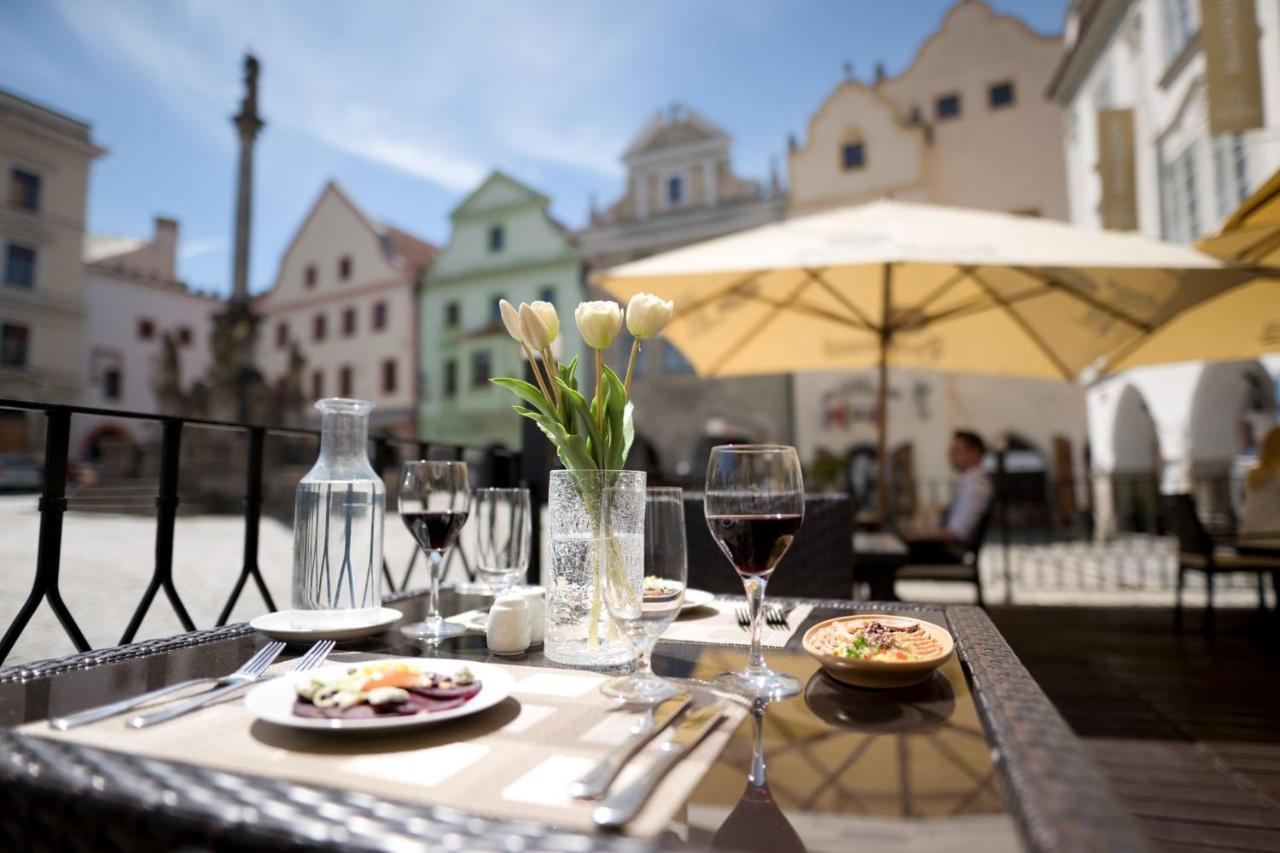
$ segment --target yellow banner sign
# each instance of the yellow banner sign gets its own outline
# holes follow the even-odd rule
[[[1112,230],[1136,230],[1138,226],[1135,183],[1134,116],[1132,109],[1104,109],[1098,111],[1097,121],[1098,135],[1098,159],[1097,166],[1102,188],[1099,212],[1103,227]]]
[[[1203,44],[1206,59],[1210,130],[1212,134],[1243,132],[1264,127],[1259,56],[1259,35],[1254,0],[1201,0]]]

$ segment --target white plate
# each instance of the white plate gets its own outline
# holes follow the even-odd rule
[[[265,614],[252,620],[250,626],[271,638],[287,642],[311,642],[327,639],[337,641],[361,639],[378,634],[403,617],[403,613],[393,608],[382,607],[375,618],[361,624],[323,627],[299,627],[292,622],[292,611],[281,611]]]
[[[686,588],[684,595],[684,600],[681,609],[681,613],[690,610],[710,604],[714,599],[714,594],[710,592],[702,590],[690,588]]]
[[[310,673],[290,673],[254,687],[245,697],[245,705],[256,718],[278,725],[301,729],[333,731],[381,731],[432,724],[484,711],[505,699],[510,694],[515,679],[501,668],[488,664],[451,659],[399,658],[327,666]],[[481,690],[463,705],[442,711],[425,711],[412,715],[345,720],[301,717],[293,713],[297,680],[315,675],[344,672],[349,666],[370,663],[403,663],[442,674],[452,674],[465,666],[481,681]]]

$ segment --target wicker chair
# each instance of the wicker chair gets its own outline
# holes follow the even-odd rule
[[[1191,570],[1205,573],[1207,590],[1204,624],[1204,632],[1211,635],[1215,629],[1214,608],[1215,578],[1221,574],[1246,572],[1256,574],[1260,610],[1265,610],[1264,574],[1280,572],[1280,556],[1243,554],[1224,542],[1218,541],[1206,530],[1197,513],[1194,499],[1189,493],[1162,496],[1161,505],[1167,527],[1177,538],[1179,547],[1175,610],[1175,624],[1180,630],[1183,622],[1183,594],[1186,573]]]
[[[805,500],[805,515],[802,527],[768,584],[768,593],[787,596],[850,599],[852,591],[852,505],[848,494],[841,493],[832,495],[806,495]],[[742,583],[727,559],[711,536],[705,518],[702,493],[685,492],[685,511],[688,557],[688,583],[689,587],[721,594],[743,594]]]

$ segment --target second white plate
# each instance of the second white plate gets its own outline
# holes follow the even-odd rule
[[[292,611],[279,611],[262,615],[252,620],[249,626],[273,639],[289,642],[303,643],[324,640],[342,641],[360,639],[378,634],[402,618],[403,613],[393,608],[381,607],[375,618],[354,625],[303,627],[294,624]]]
[[[684,600],[681,609],[682,613],[686,611],[707,605],[714,600],[714,594],[710,592],[702,590],[690,588],[686,588],[684,595]]]

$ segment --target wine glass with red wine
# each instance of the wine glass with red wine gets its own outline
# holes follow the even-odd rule
[[[471,492],[466,463],[454,461],[412,461],[402,464],[399,493],[399,513],[406,526],[428,558],[430,566],[430,591],[426,616],[422,621],[402,626],[401,632],[413,638],[433,641],[462,635],[466,629],[461,625],[447,621],[438,613],[439,585],[447,552],[452,547],[468,517]]]
[[[804,492],[800,462],[794,447],[778,445],[721,445],[713,448],[709,459],[704,499],[705,515],[710,533],[743,580],[751,619],[751,651],[747,668],[743,672],[725,673],[715,679],[717,685],[754,699],[779,699],[800,693],[800,684],[794,677],[769,670],[760,648],[766,584],[799,530],[804,514]]]

